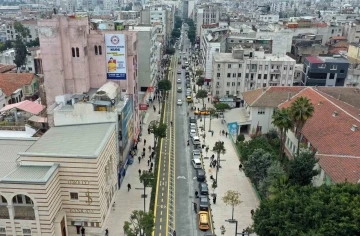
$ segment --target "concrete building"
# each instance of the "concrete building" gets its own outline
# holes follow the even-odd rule
[[[201,35],[201,31],[202,25],[208,25],[215,24],[219,22],[221,5],[220,3],[206,3],[208,4],[201,5],[197,5],[196,8],[196,26],[197,30],[196,31],[196,35]]]
[[[117,18],[119,20],[125,20],[136,19],[140,18],[141,12],[139,11],[115,11],[114,14]]]
[[[202,27],[200,41],[200,64],[203,65],[203,69],[205,73],[205,80],[208,84],[211,81],[212,69],[213,54],[216,53],[225,52],[225,43],[229,30],[226,23],[218,23],[220,24],[215,24],[207,26],[203,25]]]
[[[339,55],[335,55],[332,57],[324,57],[314,56],[306,57],[304,61],[304,72],[302,83],[307,86],[344,86],[347,75],[349,64],[348,60],[344,58]]]
[[[240,36],[231,34],[226,39],[226,46],[225,51],[226,53],[230,53],[232,52],[232,48],[239,46],[243,48],[254,48],[255,50],[259,50],[261,46],[263,48],[265,53],[270,54],[272,53],[272,47],[273,47],[271,39],[256,39],[256,38]]]
[[[344,25],[344,32],[343,36],[346,37],[347,41],[350,43],[360,43],[360,22],[358,19],[357,21],[349,23]]]
[[[15,49],[13,48],[11,48],[0,53],[0,64],[14,64],[15,54]],[[33,73],[35,73],[35,69],[34,58],[30,52],[29,52],[26,58],[24,65],[20,68],[20,72]]]
[[[163,25],[145,26],[138,26],[130,27],[129,31],[136,31],[138,36],[138,43],[140,46],[138,49],[138,54],[141,55],[138,59],[138,81],[140,101],[144,103],[150,99],[153,99],[154,93],[154,88],[157,84],[157,80],[160,75],[160,69],[162,52],[162,48],[164,41],[163,29]]]
[[[347,58],[350,64],[347,75],[345,83],[346,88],[347,87],[360,87],[360,48],[358,43],[354,44],[350,44],[349,47],[347,54]]]
[[[34,40],[39,37],[38,33],[37,24],[37,20],[25,20],[21,21],[18,21],[25,27],[29,29],[29,34],[26,39],[27,42]],[[14,23],[17,21],[7,21],[6,24],[6,36],[7,40],[15,40],[17,35],[18,35],[16,31],[15,32]]]
[[[279,15],[277,14],[260,14],[262,15],[258,15],[258,17],[257,17],[260,22],[275,23],[277,23],[279,20]]]
[[[181,15],[183,19],[191,18],[192,19],[195,14],[194,13],[195,5],[195,1],[193,0],[183,0],[181,4]]]
[[[271,86],[292,86],[293,84],[295,60],[287,56],[278,56],[270,54],[265,54],[263,50],[255,51],[252,49],[244,49],[241,47],[233,49],[232,53],[215,53],[213,57],[213,69],[211,83],[212,84],[211,89],[213,96],[222,97],[240,97],[241,93],[250,90]]]
[[[1,178],[0,182],[1,194],[1,225],[4,234],[13,235],[53,235],[57,236],[78,234],[82,225],[88,234],[102,235],[101,227],[111,207],[114,195],[118,188],[117,181],[116,139],[115,124],[111,123],[55,127],[47,131],[41,138],[5,139],[0,139],[0,150],[4,154],[1,159]]]

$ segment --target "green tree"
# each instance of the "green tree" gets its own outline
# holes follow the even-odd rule
[[[147,213],[142,211],[136,210],[134,210],[131,215],[130,217],[130,221],[125,221],[124,224],[124,228],[123,226],[124,231],[127,236],[136,236],[140,235],[145,236],[150,236],[152,233],[154,226],[155,226],[153,213],[150,211]]]
[[[238,147],[240,152],[240,157],[242,161],[244,161],[248,160],[249,156],[257,149],[262,149],[266,152],[268,152],[272,154],[273,155],[275,155],[273,148],[269,143],[267,139],[263,136],[259,136],[255,138],[248,141],[246,141],[238,143]]]
[[[201,76],[203,74],[203,70],[201,69],[197,69],[195,73],[195,76]]]
[[[232,221],[234,218],[234,207],[238,205],[243,202],[240,199],[240,193],[236,191],[232,190],[228,190],[225,194],[223,198],[222,197],[223,202],[227,205],[230,205],[232,208]]]
[[[290,112],[288,108],[282,108],[280,109],[275,111],[275,112],[272,116],[272,124],[273,124],[279,129],[280,135],[280,150],[279,152],[280,160],[283,156],[285,147],[286,135],[287,131],[293,127],[293,121],[290,115]]]
[[[167,124],[162,123],[158,123],[157,125],[154,124],[152,128],[151,126],[152,133],[153,133],[156,140],[160,140],[161,138],[165,138],[166,136]]]
[[[275,185],[277,180],[283,176],[286,176],[286,172],[284,170],[281,166],[281,164],[277,161],[276,161],[271,164],[271,166],[267,169],[266,173],[266,177],[262,180],[260,181],[258,191],[259,189],[260,194],[263,198],[267,198],[269,195],[269,190],[272,185]]]
[[[36,47],[40,46],[39,38],[38,37],[34,40],[31,40],[27,43],[26,44],[27,47]]]
[[[197,84],[201,89],[203,85],[204,85],[205,81],[203,77],[199,77],[196,82],[196,86]]]
[[[158,88],[161,92],[162,91],[166,92],[171,90],[172,86],[171,81],[166,79],[162,80],[161,79],[158,83]]]
[[[289,180],[292,185],[300,185],[302,186],[311,184],[312,180],[313,177],[319,174],[319,171],[315,169],[314,168],[318,161],[319,160],[315,159],[315,154],[308,150],[304,150],[292,160],[290,160],[289,176]]]
[[[333,185],[323,185],[319,187],[309,186],[292,186],[284,190],[277,198],[262,200],[259,207],[254,214],[254,229],[257,235],[262,236],[279,236],[283,235],[290,236],[302,236],[309,235],[313,236],[334,235],[359,235],[360,223],[360,203],[359,198],[360,186],[357,184],[344,183]]]
[[[245,137],[244,134],[239,134],[237,137],[236,142],[240,143],[241,142],[245,141]]]
[[[307,120],[311,118],[313,116],[314,108],[313,104],[310,101],[307,97],[298,97],[295,101],[291,103],[290,110],[290,115],[295,124],[298,142],[297,153],[297,155],[299,155],[300,149],[301,133],[304,126]]]
[[[6,42],[0,44],[0,52],[4,51],[13,47],[13,45],[12,41],[8,40],[4,41]]]
[[[231,108],[227,103],[217,103],[215,104],[214,105],[215,109],[218,111],[224,111],[228,109],[232,109]]]
[[[207,109],[209,113],[210,122],[209,123],[209,131],[211,131],[211,122],[213,118],[213,116],[214,118],[216,114],[216,110],[213,108],[209,108]]]
[[[143,187],[144,193],[143,191],[144,197],[144,212],[146,212],[145,207],[145,201],[146,189],[147,187],[151,187],[153,186],[155,181],[154,174],[150,172],[147,171],[143,171],[139,178],[141,183],[143,183]]]
[[[14,48],[15,50],[15,54],[14,61],[13,61],[17,68],[17,70],[18,72],[21,67],[21,66],[25,64],[26,60],[27,52],[26,46],[21,37],[17,35]]]
[[[15,32],[19,33],[18,34],[23,40],[27,38],[30,34],[30,30],[26,27],[20,22],[15,22],[14,25]]]
[[[205,106],[204,101],[205,100],[203,99],[208,97],[208,92],[205,90],[198,90],[197,95],[196,93],[196,98],[198,99],[202,99],[203,105],[204,108]]]
[[[175,16],[175,28],[181,28],[182,24],[182,22],[181,17],[177,16]]]
[[[175,53],[175,49],[173,48],[168,47],[167,49],[166,47],[166,54],[173,55]]]
[[[249,157],[247,161],[244,162],[244,171],[247,176],[251,179],[254,184],[254,185],[258,187],[261,180],[262,181],[267,175],[267,169],[271,166],[272,162],[272,158],[271,154],[262,149],[256,149]]]
[[[224,146],[223,142],[219,141],[217,141],[213,147],[212,151],[216,153],[217,155],[217,166],[216,171],[217,169],[216,176],[216,183],[217,181],[217,175],[220,164],[220,154],[224,155],[226,152],[226,150]]]
[[[176,29],[173,29],[172,33],[172,37],[177,38],[179,38],[181,34],[181,31],[180,30],[175,28]]]

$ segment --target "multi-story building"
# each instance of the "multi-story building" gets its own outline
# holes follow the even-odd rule
[[[140,18],[141,12],[139,11],[115,11],[114,14],[117,18],[119,20],[127,20],[136,19]]]
[[[138,48],[138,54],[141,55],[138,59],[138,82],[140,99],[139,100],[145,103],[149,98],[153,99],[154,92],[154,88],[156,85],[157,80],[159,76],[160,66],[162,51],[162,47],[164,39],[163,30],[163,25],[155,25],[153,26],[138,26],[130,27],[128,31],[136,31],[138,35],[138,44],[142,46]]]
[[[260,14],[262,15],[258,15],[258,17],[257,17],[260,22],[275,23],[277,23],[279,20],[279,15],[277,14]]]
[[[213,69],[211,83],[212,96],[227,97],[231,96],[235,97],[239,97],[242,92],[259,88],[271,86],[292,86],[293,84],[295,61],[288,56],[278,56],[270,54],[265,54],[263,50],[256,51],[252,49],[243,49],[241,46],[233,49],[232,53],[215,53],[213,57]]]
[[[349,23],[344,25],[344,34],[343,34],[346,38],[349,43],[360,43],[360,22],[358,19],[357,21]]]
[[[203,25],[208,25],[215,24],[219,22],[221,5],[220,3],[206,3],[208,4],[201,5],[197,5],[196,8],[196,26],[197,30],[196,31],[196,35],[201,35],[202,24]]]
[[[193,18],[194,14],[195,2],[194,0],[183,0],[181,4],[181,8],[182,18],[185,19],[189,18]]]
[[[208,84],[211,80],[212,70],[213,63],[212,65],[213,55],[215,53],[225,52],[225,43],[229,30],[226,23],[217,23],[219,24],[207,25],[202,25],[200,44],[200,64],[203,65],[203,69],[205,73],[205,80]]]
[[[306,57],[304,61],[304,72],[302,80],[302,83],[307,86],[344,86],[346,77],[348,72],[349,64],[348,60],[339,55],[335,55],[332,57],[326,57],[314,56]]]
[[[258,39],[250,37],[239,36],[235,35],[233,33],[227,37],[226,40],[226,47],[225,51],[226,53],[230,53],[232,52],[232,48],[240,45],[243,48],[253,48],[256,50],[260,49],[261,46],[263,48],[265,53],[270,54],[272,53],[272,46],[273,48],[272,42],[274,42],[270,39]]]
[[[0,64],[14,64],[15,54],[15,49],[11,48],[11,49],[6,50],[1,53],[0,54]],[[34,57],[32,55],[30,51],[27,56],[24,64],[20,69],[21,72],[34,73],[35,73]]]
[[[360,50],[359,43],[354,43],[349,45],[349,48],[347,54],[347,58],[350,64],[347,75],[345,83],[345,86],[350,87],[360,87]]]
[[[27,43],[28,42],[32,40],[34,40],[39,37],[38,36],[37,21],[35,20],[25,20],[19,22],[30,31],[26,39]],[[17,21],[10,21],[6,22],[6,36],[7,40],[15,40],[18,34],[15,29],[14,27],[14,23]]]
[[[160,24],[164,25],[163,32],[165,36],[165,42],[167,43],[170,41],[171,37],[171,33],[173,29],[174,25],[174,10],[175,12],[174,6],[170,5],[171,6],[161,5],[154,5],[149,7],[150,23],[152,25],[156,25]]]

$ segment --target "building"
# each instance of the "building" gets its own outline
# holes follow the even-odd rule
[[[344,58],[339,55],[335,55],[332,57],[324,57],[314,56],[306,57],[304,61],[304,72],[302,83],[307,86],[344,86],[347,75],[349,64],[348,60]]]
[[[209,25],[219,23],[220,15],[221,4],[219,3],[206,3],[208,4],[201,5],[197,5],[196,8],[196,26],[197,30],[196,31],[196,35],[201,35],[201,31],[202,25]]]
[[[185,19],[190,18],[192,19],[194,15],[195,1],[193,0],[183,0],[181,4],[181,8],[182,18]]]
[[[116,11],[115,10],[114,15],[117,16],[118,21],[119,20],[125,20],[136,19],[140,18],[141,12],[139,11]]]
[[[160,68],[162,52],[162,48],[164,40],[163,29],[163,25],[155,25],[153,26],[138,26],[130,27],[128,31],[136,31],[138,35],[138,44],[142,46],[138,48],[138,54],[141,55],[138,59],[138,83],[140,96],[140,100],[145,103],[150,99],[153,99],[154,93],[154,88],[157,84],[157,81],[160,76]],[[153,91],[152,93],[149,91]]]
[[[349,23],[344,25],[344,35],[349,43],[360,43],[360,22],[358,19],[357,21]]]
[[[279,20],[279,15],[277,14],[260,14],[262,15],[258,15],[258,20],[261,22],[273,23],[277,23]]]
[[[302,130],[300,138],[300,142],[302,146],[316,153],[316,158],[319,159],[318,166],[320,173],[313,181],[314,185],[348,182],[355,184],[359,182],[360,176],[360,158],[359,143],[360,137],[360,133],[359,129],[360,125],[359,112],[360,107],[359,98],[360,94],[359,89],[354,88],[334,87],[307,87],[294,96],[289,100],[279,106],[278,108],[289,107],[294,100],[299,97],[307,97],[314,106],[314,111],[313,115],[305,124]],[[296,152],[299,141],[292,130],[288,130],[285,145],[286,152],[291,158]]]
[[[11,65],[14,64],[15,54],[15,49],[13,48],[11,48],[0,53],[0,63],[3,64]],[[32,54],[28,48],[28,53],[26,57],[24,65],[20,68],[21,73],[22,72],[31,73],[35,73],[35,69],[34,58],[32,55]]]
[[[255,50],[259,50],[261,46],[263,48],[265,53],[270,54],[272,53],[272,45],[273,41],[270,39],[258,39],[251,37],[247,37],[235,35],[234,36],[232,32],[226,39],[226,47],[225,51],[226,53],[230,53],[232,52],[232,48],[239,46],[243,48],[254,48]]]
[[[244,49],[241,47],[233,48],[232,53],[214,53],[212,69],[213,68],[211,83],[212,83],[211,90],[213,96],[222,97],[241,97],[241,93],[259,88],[274,86],[292,86],[293,84],[295,60],[287,56],[278,56],[270,54],[265,54],[263,50],[256,51],[252,49]]]
[[[39,37],[38,35],[37,24],[37,20],[22,20],[24,21],[19,21],[21,24],[29,30],[28,35],[26,38],[26,41],[29,42],[32,40],[34,40]],[[15,40],[17,35],[18,35],[14,27],[14,25],[16,21],[7,21],[6,24],[6,34],[7,40]]]
[[[0,182],[2,202],[1,221],[6,234],[16,235],[20,233],[24,235],[76,235],[83,225],[88,234],[102,234],[101,228],[107,214],[111,207],[114,195],[118,187],[117,182],[116,139],[115,124],[111,123],[54,127],[49,130],[40,138],[14,139],[0,139],[0,149],[4,154],[1,159],[1,178]]]
[[[222,24],[217,23],[212,25],[203,25],[202,27],[200,41],[200,62],[202,66],[203,64],[203,69],[205,73],[205,80],[208,84],[211,80],[212,70],[212,62],[213,54],[216,53],[225,52],[225,42],[228,35],[229,30],[226,23],[220,23]]]
[[[244,101],[244,107],[246,111],[249,116],[249,126],[246,130],[251,134],[255,134],[256,130],[257,130],[264,134],[270,130],[275,128],[272,122],[272,116],[277,109],[279,105],[285,102],[291,98],[305,88],[305,87],[296,86],[292,87],[285,86],[283,87],[273,87],[261,88],[241,93]]]
[[[20,102],[26,99],[29,100],[35,100],[38,98],[39,86],[39,77],[33,74],[29,73],[0,73],[0,87],[5,96],[5,104],[4,105],[16,103]]]
[[[345,84],[344,86],[349,87],[360,87],[360,50],[359,43],[354,43],[349,45],[349,48],[347,54],[347,58],[350,64],[347,75],[346,79]]]

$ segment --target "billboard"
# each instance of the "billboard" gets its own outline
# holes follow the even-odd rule
[[[106,61],[107,79],[114,80],[126,80],[126,48],[125,35],[123,34],[105,34],[106,59]]]

